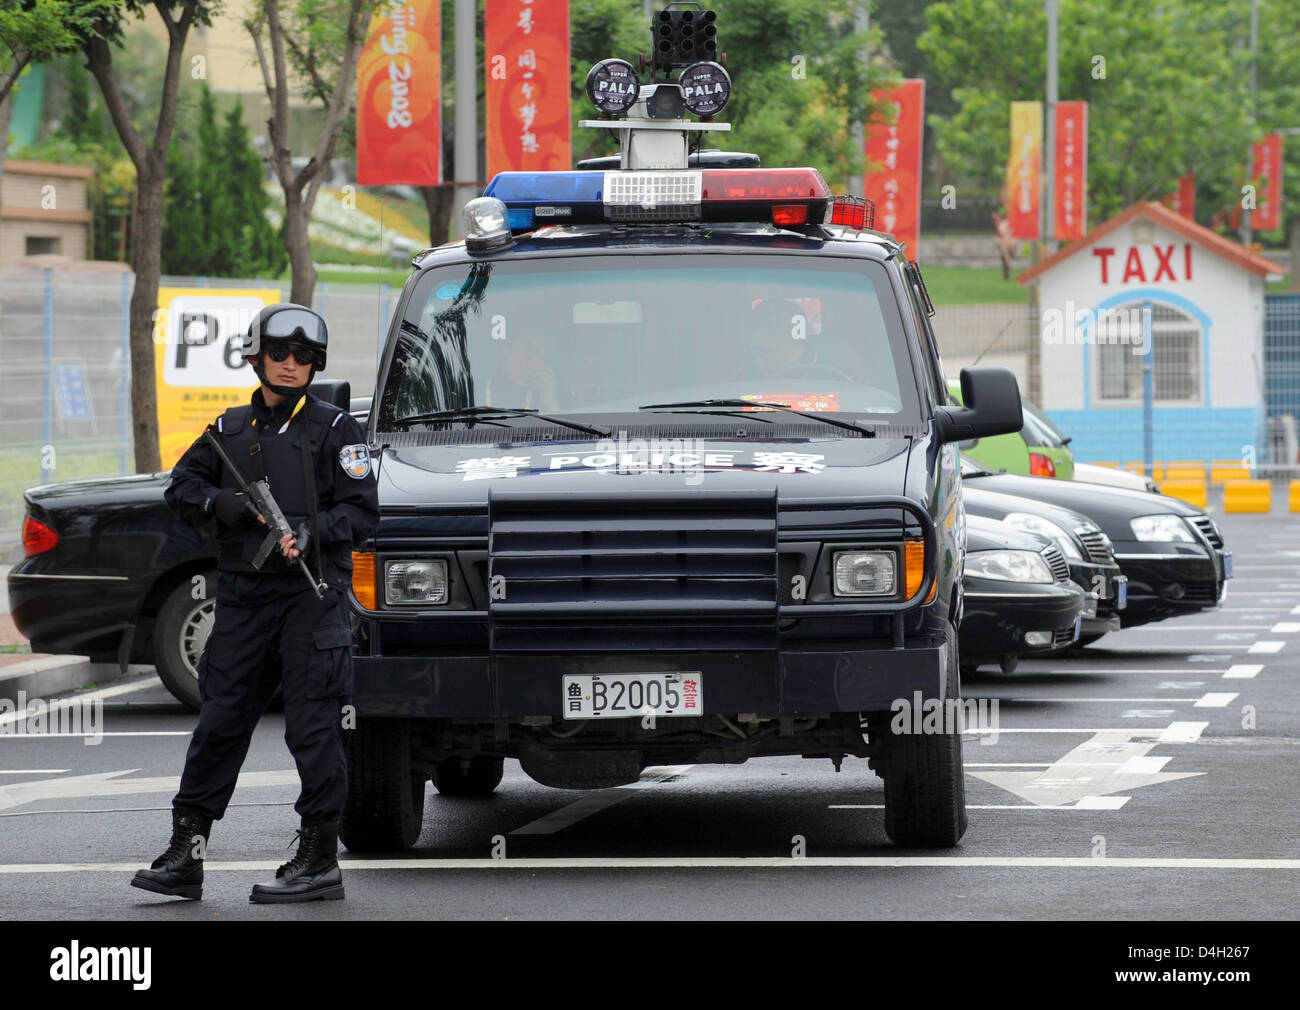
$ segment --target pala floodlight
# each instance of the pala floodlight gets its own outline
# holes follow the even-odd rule
[[[715,115],[723,109],[730,99],[732,87],[729,75],[720,64],[710,61],[702,61],[685,68],[678,79],[685,107],[696,115],[706,117]]]
[[[718,56],[717,20],[715,11],[705,9],[698,3],[670,3],[667,8],[658,12],[652,21],[652,48],[655,71],[668,75],[674,69],[688,66],[702,60],[715,60]]]
[[[632,64],[620,59],[606,59],[595,64],[590,70],[586,80],[586,94],[597,110],[606,115],[619,115],[627,112],[636,102],[640,92],[640,83]]]

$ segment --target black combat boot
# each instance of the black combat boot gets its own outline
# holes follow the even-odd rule
[[[340,900],[344,898],[341,871],[337,861],[337,849],[339,822],[304,818],[296,837],[299,842],[298,852],[292,860],[278,868],[275,883],[254,885],[249,900],[255,903],[281,903],[317,900]]]
[[[165,852],[152,863],[150,868],[138,871],[131,882],[132,886],[156,893],[198,900],[202,897],[203,861],[213,819],[191,808],[175,807],[172,812],[173,829],[170,843]]]

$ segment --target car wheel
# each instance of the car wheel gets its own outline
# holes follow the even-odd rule
[[[882,735],[886,833],[896,845],[914,848],[943,848],[955,846],[967,829],[960,720],[954,717],[950,726],[946,705],[941,720],[941,731],[936,733],[892,733],[888,715],[875,721]],[[950,658],[947,698],[956,699],[958,694],[956,645],[954,641]]]
[[[481,797],[491,795],[503,777],[504,758],[478,757],[467,760],[452,758],[439,763],[432,776],[433,784],[440,794],[451,797]]]
[[[215,607],[215,589],[217,573],[213,570],[181,581],[167,596],[158,613],[155,630],[155,664],[159,677],[174,697],[189,709],[197,711],[201,702],[198,684],[198,662],[213,626]]]
[[[420,835],[423,823],[426,775],[414,771],[410,722],[397,719],[359,719],[355,728],[347,732],[348,792],[339,835],[351,852],[384,852],[403,851],[412,847]]]

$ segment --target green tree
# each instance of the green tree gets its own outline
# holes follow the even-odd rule
[[[288,251],[281,236],[268,220],[267,211],[271,201],[263,184],[263,164],[252,147],[250,135],[244,123],[242,102],[237,102],[227,113],[220,139],[222,177],[225,185],[228,226],[225,230],[230,256],[229,276],[246,277],[265,275],[278,276],[288,263]]]
[[[209,273],[207,261],[211,251],[207,243],[207,233],[210,220],[204,211],[201,177],[193,161],[184,152],[179,136],[174,138],[166,159],[167,178],[165,187],[161,257],[161,272],[171,275],[204,275]]]
[[[1246,56],[1241,44],[1242,15],[1215,0],[1185,0],[1177,4],[1152,4],[1144,0],[1060,0],[1059,97],[1089,102],[1089,221],[1102,221],[1137,200],[1156,199],[1173,190],[1180,175],[1193,169],[1206,206],[1226,206],[1235,193],[1249,143],[1257,133],[1246,109]],[[1041,0],[949,0],[926,8],[926,31],[919,41],[940,84],[951,89],[959,108],[951,117],[937,118],[939,148],[948,168],[989,194],[1001,189],[1009,148],[1009,103],[1014,100],[1040,100],[1044,97],[1046,21]]]

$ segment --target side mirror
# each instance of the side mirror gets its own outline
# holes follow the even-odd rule
[[[940,441],[948,443],[1017,432],[1023,427],[1023,416],[1017,380],[1009,369],[997,366],[973,366],[960,371],[963,406],[940,406],[936,412],[935,421]]]

